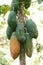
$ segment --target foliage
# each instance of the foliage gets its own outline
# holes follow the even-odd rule
[[[28,11],[24,8],[23,13],[24,11],[25,15],[30,15],[30,12]]]
[[[43,6],[41,6],[39,7],[38,8],[39,11],[43,11]]]
[[[0,51],[0,64],[3,65],[10,65],[12,61],[12,60],[9,59],[9,61],[4,57],[6,54],[4,52]]]
[[[5,5],[0,5],[0,15],[3,14],[3,16],[10,10],[10,6],[8,5],[3,4]]]
[[[42,48],[43,50],[43,45],[41,45],[41,44],[37,42],[36,44],[36,48],[37,52],[41,52]]]
[[[29,8],[31,4],[31,0],[25,0],[25,8],[28,9]]]
[[[42,1],[43,3],[43,0],[37,0],[39,5],[40,4],[41,4]]]
[[[4,5],[0,5],[0,15],[3,14],[3,16],[6,15],[7,12],[11,10],[10,8],[12,8],[8,5],[2,4]],[[43,3],[43,0],[37,0],[37,1],[40,5],[42,1]],[[26,10],[24,10],[26,14],[27,14]],[[19,3],[20,3],[20,2],[19,1]],[[27,3],[27,2],[26,1],[26,3]],[[30,2],[29,1],[29,3],[30,3]],[[32,2],[31,1],[31,3],[32,3]]]
[[[37,0],[39,4],[41,4],[41,0]]]
[[[41,50],[41,44],[37,43],[36,46],[37,52],[40,52]]]

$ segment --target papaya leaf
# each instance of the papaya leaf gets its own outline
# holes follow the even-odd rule
[[[24,8],[24,11],[23,11],[25,14],[30,16],[30,12],[28,11],[26,11],[28,10]]]
[[[41,0],[37,0],[39,5],[40,3],[41,5]]]
[[[3,16],[10,10],[10,6],[8,5],[3,4],[5,5],[0,5],[0,15],[3,14]]]
[[[43,0],[41,0],[42,1],[43,3]]]
[[[40,52],[41,50],[41,45],[42,44],[38,43],[36,45],[37,52]]]

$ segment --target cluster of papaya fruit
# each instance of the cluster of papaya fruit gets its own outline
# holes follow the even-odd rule
[[[23,25],[23,23],[20,22],[17,19],[15,10],[17,11],[18,9],[15,9],[15,8],[18,8],[18,0],[13,0],[13,3],[15,3],[15,4],[13,4],[11,8],[12,8],[12,10],[10,12],[8,17],[8,20],[7,19],[8,27],[7,27],[6,34],[7,34],[7,38],[10,40],[10,52],[11,52],[11,55],[13,57],[13,59],[17,58],[19,55],[20,54],[20,44],[24,44],[24,48],[26,49],[24,50],[27,55],[27,56],[31,57],[32,56],[32,51],[33,51],[33,44],[32,44],[32,38],[35,38],[36,39],[38,37],[38,30],[37,30],[37,27],[36,24],[33,21],[32,19],[27,19],[25,23],[25,26]],[[28,0],[28,1],[26,0],[25,1],[30,2],[31,0]],[[25,31],[25,27],[27,31]],[[19,1],[22,2],[22,0]],[[13,10],[13,7],[14,7],[14,10]],[[27,6],[25,6],[27,8]],[[28,3],[26,4],[27,5]],[[17,4],[16,3],[17,3]]]
[[[24,4],[24,6],[27,10],[29,8],[31,4],[31,0],[12,0],[11,7],[11,11],[14,10],[17,14],[18,9],[19,11],[20,5],[20,4]]]

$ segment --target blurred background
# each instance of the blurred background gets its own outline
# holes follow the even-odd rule
[[[32,0],[31,6],[28,8],[29,15],[28,13],[27,17],[32,19],[36,24],[38,29],[38,34],[39,34],[37,39],[33,39],[33,53],[31,58],[27,57],[27,54],[26,57],[26,65],[43,65],[43,2],[42,2],[39,4],[37,0]],[[0,0],[0,65],[20,65],[19,62],[19,56],[18,58],[14,60],[11,56],[10,54],[9,43],[10,42],[7,38],[6,34],[7,24],[8,26],[7,21],[7,20],[10,10],[9,11],[11,4],[12,0]],[[1,6],[4,6],[2,5],[8,5],[5,7],[5,11],[4,9],[2,14],[1,10]],[[3,10],[3,7],[2,8]],[[7,9],[6,10],[6,8],[7,8]]]

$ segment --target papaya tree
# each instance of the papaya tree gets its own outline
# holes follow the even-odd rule
[[[10,30],[8,31],[9,28],[7,29],[7,37],[9,37],[8,39],[10,40],[10,52],[11,52],[11,55],[13,59],[16,59],[18,56],[21,56],[19,57],[20,58],[20,65],[26,65],[26,61],[25,61],[25,52],[27,56],[31,58],[32,55],[32,51],[33,51],[33,43],[32,43],[32,38],[35,38],[36,39],[38,37],[38,30],[36,24],[34,23],[34,21],[31,20],[31,19],[29,19],[26,17],[26,13],[25,12],[28,12],[29,13],[27,10],[30,6],[31,5],[31,0],[24,0],[24,1],[23,0],[12,0],[12,3],[11,3],[10,13],[9,14],[7,22],[8,22],[8,26],[11,28],[11,30],[13,30],[13,32],[10,32]],[[10,34],[11,33],[11,35]],[[9,36],[10,36],[10,37]],[[9,38],[10,38],[10,39]]]
[[[29,57],[31,58],[33,50],[33,45],[32,41],[33,37],[35,39],[37,39],[38,35],[38,31],[37,26],[32,19],[28,19],[26,15],[30,14],[27,10],[30,6],[32,2],[31,0],[12,0],[11,7],[7,5],[6,5],[0,6],[0,16],[1,14],[5,15],[7,12],[7,11],[11,10],[10,11],[7,22],[8,23],[8,27],[6,32],[7,36],[7,37],[10,41],[10,50],[12,58],[15,59],[19,56],[20,64],[21,65],[26,65],[25,56],[25,54]],[[42,0],[37,0],[39,4],[40,4]],[[4,8],[2,7],[4,6]],[[6,11],[6,9],[7,9],[7,10]]]

